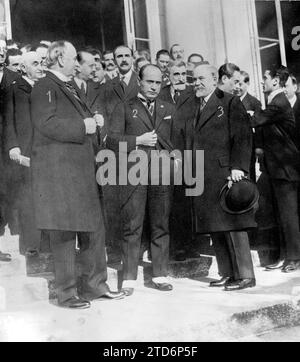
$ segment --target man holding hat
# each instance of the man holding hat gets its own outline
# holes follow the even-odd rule
[[[224,287],[229,291],[252,287],[256,285],[248,239],[247,230],[256,226],[254,219],[253,206],[254,202],[245,199],[245,195],[248,191],[248,186],[242,181],[249,171],[252,142],[251,131],[246,111],[238,97],[232,96],[235,87],[238,83],[239,68],[233,64],[228,63],[223,65],[219,70],[219,86],[218,84],[217,69],[210,65],[204,64],[196,66],[194,70],[195,98],[195,115],[187,121],[185,127],[186,150],[204,150],[204,190],[202,195],[192,197],[194,228],[197,233],[210,234],[213,242],[221,279],[210,283],[211,287]],[[243,196],[242,204],[238,204],[239,194]],[[219,200],[225,196],[225,206]],[[245,191],[240,192],[240,184]],[[234,193],[227,189],[231,186]],[[226,201],[231,201],[227,206]]]

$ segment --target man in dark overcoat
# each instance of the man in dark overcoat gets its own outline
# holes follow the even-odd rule
[[[72,76],[77,65],[76,51],[72,44],[64,41],[59,41],[52,44],[49,49],[47,58],[48,70],[46,77],[40,80],[33,89],[31,97],[32,109],[32,119],[34,130],[32,153],[32,184],[37,227],[47,232],[49,236],[51,249],[53,253],[58,304],[63,307],[72,308],[88,308],[91,300],[105,297],[111,299],[123,297],[123,293],[112,293],[106,284],[107,274],[104,239],[105,232],[95,174],[95,161],[91,136],[96,133],[96,120],[81,101],[75,89],[68,83]],[[76,275],[76,236],[80,250],[79,257],[81,268],[81,283],[79,291]]]
[[[251,130],[246,112],[239,98],[224,91],[225,90],[232,92],[237,83],[239,67],[229,63],[222,66],[219,71],[219,85],[217,89],[217,73],[214,67],[207,65],[198,65],[194,70],[194,78],[196,95],[199,99],[197,113],[186,124],[185,136],[186,140],[186,150],[204,150],[204,193],[200,196],[192,197],[195,230],[197,233],[210,234],[213,242],[220,274],[223,278],[219,281],[212,282],[211,286],[225,286],[225,290],[231,290],[242,289],[255,286],[255,279],[247,232],[245,230],[255,227],[254,216],[252,212],[237,215],[225,212],[220,206],[220,191],[230,176],[231,182],[239,182],[249,171],[252,144],[251,139]]]
[[[7,167],[10,171],[11,181],[14,185],[15,196],[19,212],[20,235],[19,240],[19,250],[22,255],[32,253],[36,253],[40,248],[41,232],[36,228],[33,208],[31,186],[31,174],[28,163],[25,167],[22,161],[23,156],[30,158],[31,152],[33,129],[31,120],[30,101],[30,97],[32,89],[36,81],[44,76],[42,62],[42,58],[35,52],[28,52],[21,57],[20,64],[20,68],[22,72],[22,76],[11,85],[6,93],[5,102],[4,142],[7,162]]]
[[[11,187],[9,174],[5,165],[4,154],[3,124],[5,97],[6,90],[14,81],[20,77],[20,74],[9,70],[5,65],[5,61],[7,53],[7,48],[6,41],[1,39],[0,42],[0,236],[4,235],[5,230],[4,228],[7,223],[9,227],[11,234],[18,234],[18,223],[17,210],[14,206],[13,199],[14,201],[14,193]],[[0,250],[0,261],[11,261],[11,255],[7,253],[2,253]]]
[[[264,76],[263,90],[268,96],[266,109],[254,113],[252,118],[253,126],[261,130],[264,155],[264,167],[271,180],[273,191],[273,196],[275,199],[277,218],[279,222],[282,233],[282,242],[280,246],[280,258],[276,263],[266,266],[267,270],[281,269],[284,272],[293,272],[300,268],[300,238],[298,204],[298,184],[300,180],[300,154],[295,142],[296,127],[294,114],[290,102],[286,96],[284,88],[289,77],[289,73],[286,68],[282,67],[278,69],[273,69],[265,71]]]
[[[141,92],[133,99],[117,107],[112,117],[112,128],[108,135],[107,142],[108,147],[120,153],[119,148],[120,142],[126,142],[128,154],[137,149],[146,152],[147,160],[146,167],[141,175],[149,175],[145,183],[141,182],[135,185],[130,181],[125,185],[120,187],[120,195],[122,226],[122,239],[123,281],[122,289],[129,295],[133,293],[136,283],[140,248],[145,216],[149,213],[149,223],[153,273],[152,286],[162,291],[172,290],[172,286],[168,281],[169,235],[169,217],[171,206],[171,200],[172,186],[165,184],[154,184],[150,174],[150,165],[153,160],[151,152],[165,150],[169,152],[173,150],[171,142],[174,106],[167,103],[157,98],[160,91],[162,76],[160,69],[155,65],[145,65],[140,72],[140,82]],[[135,166],[135,162],[129,163],[128,170]]]

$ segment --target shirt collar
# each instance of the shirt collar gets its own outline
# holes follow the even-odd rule
[[[31,85],[32,88],[34,86],[35,82],[31,79],[24,75],[21,77]]]
[[[245,92],[244,95],[241,96],[240,99],[242,102],[246,96],[247,96],[248,92]]]
[[[124,81],[127,85],[128,87],[131,77],[132,73],[132,69],[129,70],[131,71],[129,71],[125,74],[124,75],[120,73],[120,80],[123,76],[124,77]]]
[[[210,94],[203,98],[205,102],[206,103],[207,103],[214,92],[216,90],[213,90]]]
[[[55,70],[49,69],[48,70],[48,71],[54,74],[57,78],[63,82],[69,82],[70,80],[70,79],[60,72]]]
[[[275,97],[276,96],[279,94],[284,92],[285,91],[281,88],[279,89],[278,89],[270,93],[268,97],[268,104],[270,104]]]
[[[83,80],[79,78],[75,77],[74,76],[74,80],[78,87],[81,88],[81,86],[83,83],[86,90],[86,85],[87,85],[86,81]]]
[[[295,95],[290,99],[289,100],[289,101],[291,105],[292,109],[293,108],[297,100],[297,96]]]
[[[151,100],[147,100],[141,93],[138,93],[138,97],[142,102],[147,104],[148,102],[153,103],[155,102],[155,99]]]

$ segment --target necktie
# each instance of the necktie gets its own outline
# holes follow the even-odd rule
[[[69,92],[72,93],[72,94],[81,105],[84,109],[86,109],[86,105],[85,104],[80,98],[76,90],[73,86],[73,85],[67,82],[65,82],[65,85]]]
[[[156,102],[148,100],[147,101],[147,106],[148,110],[151,115],[152,116],[153,116],[154,110],[154,103]]]
[[[198,103],[199,101],[199,104],[196,109],[196,112],[194,120],[194,126],[195,128],[198,123],[200,119],[201,114],[206,104],[205,100],[203,99],[205,98],[199,98]]]
[[[127,87],[127,85],[124,79],[125,79],[125,76],[121,76],[120,78],[120,82],[123,90],[125,93],[125,91]]]
[[[84,82],[82,82],[81,85],[81,90],[82,94],[86,95],[86,90]]]
[[[200,102],[200,114],[202,112],[206,104],[206,102],[203,97]]]
[[[174,102],[177,104],[178,100],[180,96],[180,92],[177,90],[175,90],[174,98]]]

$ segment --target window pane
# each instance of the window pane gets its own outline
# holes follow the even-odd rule
[[[273,1],[265,1],[257,0],[255,1],[257,17],[258,33],[259,37],[278,39],[278,34],[276,13],[275,2]],[[269,48],[263,49],[260,52],[261,56],[262,70],[263,72],[271,67],[277,67],[281,64],[279,43],[278,44]],[[259,43],[260,47],[265,46],[272,43],[269,41],[260,40]]]
[[[133,5],[134,20],[135,28],[135,37],[148,39],[148,29],[147,18],[146,5],[146,1],[144,0],[134,0],[132,1]]]

